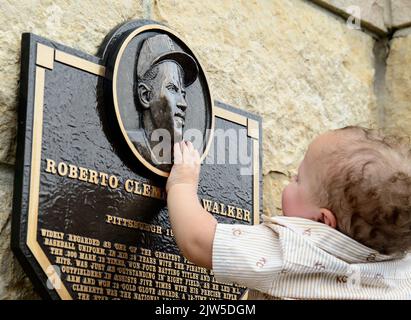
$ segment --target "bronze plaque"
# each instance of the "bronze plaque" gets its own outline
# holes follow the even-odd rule
[[[185,43],[169,28],[152,21],[139,20],[125,23],[114,30],[107,36],[97,56],[91,56],[30,33],[22,35],[22,48],[17,161],[15,179],[12,230],[12,249],[42,297],[56,299],[145,299],[238,299],[246,297],[246,288],[216,282],[211,271],[193,265],[181,255],[174,240],[168,217],[164,187],[172,163],[171,150],[152,143],[154,134],[159,144],[169,138],[168,144],[197,135],[194,141],[203,159],[199,188],[199,196],[204,207],[222,223],[258,224],[261,201],[261,119],[257,116],[212,100],[206,76],[198,59]],[[234,151],[238,157],[246,155],[250,161],[232,161]]]

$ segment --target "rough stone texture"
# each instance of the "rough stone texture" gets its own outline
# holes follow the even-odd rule
[[[392,20],[392,27],[396,28],[400,28],[404,26],[410,26],[411,24],[411,1],[407,0],[391,0]]]
[[[384,124],[385,129],[389,132],[394,132],[406,134],[411,137],[411,32],[402,32],[395,35],[390,44],[390,53],[387,62],[386,80],[387,94],[384,111],[385,115]]]
[[[21,32],[30,31],[94,55],[98,46],[111,28],[125,20],[147,17],[151,11],[151,18],[164,22],[177,31],[196,53],[208,75],[211,88],[215,99],[257,113],[263,117],[264,185],[264,213],[276,214],[281,206],[281,190],[298,166],[310,141],[319,134],[327,130],[353,124],[376,126],[377,114],[373,85],[374,67],[373,50],[374,40],[367,34],[347,28],[344,21],[308,2],[300,0],[278,1],[263,0],[255,1],[220,1],[216,2],[167,0],[163,1],[55,1],[0,1],[0,68],[2,76],[0,91],[0,163],[14,164],[15,158],[15,145],[17,90]],[[1,203],[0,254],[0,298],[33,298],[31,288],[9,249],[10,219],[10,207],[12,184],[12,169],[8,166],[1,166],[0,199]]]
[[[311,0],[314,2],[345,17],[348,13],[358,19],[361,19],[362,23],[367,24],[367,27],[383,33],[387,32],[391,22],[390,0],[323,0]],[[351,12],[346,8],[352,7],[354,10]],[[396,2],[397,0],[392,1]]]
[[[372,51],[374,40],[364,33],[347,28],[344,22],[313,5],[300,0],[286,1],[225,1],[218,4],[198,1],[193,3],[185,1],[155,1],[153,11],[154,19],[164,22],[176,29],[196,52],[208,74],[212,90],[216,99],[259,114],[263,117],[264,187],[264,213],[272,214],[280,204],[279,199],[284,178],[294,173],[310,141],[321,132],[351,124],[375,125],[377,119],[373,89],[373,78],[374,72]],[[271,199],[276,199],[274,206]],[[183,11],[184,19],[180,18]]]
[[[38,297],[33,291],[31,283],[25,275],[19,264],[15,258],[10,248],[11,211],[12,203],[12,193],[13,177],[14,173],[12,167],[4,165],[0,165],[0,300],[7,299],[34,299]]]
[[[365,27],[373,31],[383,34],[388,32],[392,29],[400,29],[406,27],[411,26],[411,1],[407,0],[327,0],[310,0],[313,2],[347,19],[347,8],[355,6],[359,8],[359,10],[354,10],[353,16],[361,20]]]

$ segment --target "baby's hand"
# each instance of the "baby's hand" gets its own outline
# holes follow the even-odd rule
[[[174,185],[181,184],[188,184],[193,186],[197,190],[198,183],[200,170],[200,157],[198,151],[194,147],[190,141],[183,141],[174,145],[174,164],[171,171],[167,181],[166,188],[166,192],[168,193]]]

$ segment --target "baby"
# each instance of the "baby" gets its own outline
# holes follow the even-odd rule
[[[264,223],[256,226],[233,224],[221,224],[201,206],[197,196],[197,187],[200,168],[200,157],[190,142],[183,142],[174,146],[175,162],[166,185],[170,220],[177,244],[186,258],[198,265],[212,270],[218,281],[238,283],[250,288],[249,298],[334,299],[411,299],[411,236],[411,150],[408,141],[392,137],[384,137],[376,132],[358,127],[347,127],[322,134],[310,144],[296,175],[282,193],[282,208],[284,216],[264,217]]]

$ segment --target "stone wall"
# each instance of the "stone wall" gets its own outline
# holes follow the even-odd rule
[[[258,114],[263,117],[263,137],[264,213],[277,215],[281,206],[280,198],[281,190],[295,171],[310,141],[324,131],[352,124],[377,127],[380,123],[381,112],[374,89],[375,60],[373,50],[377,36],[347,27],[344,19],[309,1],[301,0],[275,1],[268,0],[216,1],[151,0],[131,1],[86,0],[66,2],[62,0],[38,1],[26,0],[22,1],[4,0],[0,2],[0,68],[3,80],[0,88],[0,299],[35,298],[32,287],[9,249],[11,203],[15,156],[16,114],[18,91],[20,44],[21,33],[28,31],[94,55],[106,34],[119,23],[130,19],[149,18],[165,23],[178,32],[196,53],[209,77],[210,85],[215,99]],[[395,38],[392,42],[393,56],[388,60],[387,81],[398,80],[388,91],[397,97],[400,108],[392,108],[398,115],[391,111],[386,114],[403,127],[401,111],[410,114],[405,90],[401,89],[401,77],[394,66],[401,66],[410,38]]]
[[[360,19],[362,25],[378,33],[382,34],[387,33],[391,25],[391,4],[390,0],[311,0],[314,2],[346,18],[350,15],[357,19]],[[395,0],[393,2],[399,2],[401,1]],[[406,0],[401,2],[408,1]]]
[[[411,137],[411,29],[405,29],[395,33],[393,38],[390,43],[390,52],[387,60],[386,83],[387,90],[386,92],[384,114],[384,127],[388,132],[400,134],[406,134]]]

